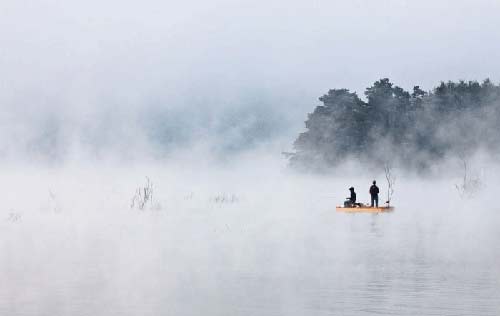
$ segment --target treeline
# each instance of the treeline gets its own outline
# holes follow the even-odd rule
[[[480,83],[476,81],[443,82],[428,93],[416,85],[411,92],[395,85],[387,78],[377,81],[365,90],[366,102],[359,98],[357,94],[345,89],[333,89],[318,99],[324,104],[317,106],[305,121],[306,131],[300,134],[294,143],[295,152],[290,155],[290,161],[293,166],[309,169],[327,168],[352,159],[365,163],[374,163],[378,164],[390,162],[409,168],[427,168],[437,162],[450,156],[465,157],[480,149],[496,153],[500,148],[500,85],[496,85],[487,79]]]

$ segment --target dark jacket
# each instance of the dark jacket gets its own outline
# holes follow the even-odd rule
[[[374,184],[370,187],[370,191],[369,191],[372,196],[375,196],[379,194],[379,188]]]
[[[351,189],[351,192],[350,199],[352,203],[355,203],[356,201],[356,194],[353,189],[352,191]]]

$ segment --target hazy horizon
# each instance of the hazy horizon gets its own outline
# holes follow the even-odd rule
[[[219,154],[251,149],[258,145],[277,144],[269,150],[278,152],[291,150],[294,137],[304,129],[303,122],[318,103],[318,98],[332,88],[347,88],[363,97],[364,88],[381,78],[387,77],[407,90],[417,84],[427,91],[443,80],[482,80],[488,77],[497,84],[500,80],[495,26],[500,4],[494,1],[421,1],[417,3],[406,1],[349,1],[283,2],[227,1],[219,0],[208,3],[194,1],[178,2],[150,1],[139,4],[129,1],[66,3],[55,1],[3,1],[0,5],[0,41],[2,45],[0,52],[0,100],[2,135],[0,139],[0,152],[15,159],[48,160],[67,155],[78,155],[127,157],[139,153],[162,155],[183,148],[203,144]]]

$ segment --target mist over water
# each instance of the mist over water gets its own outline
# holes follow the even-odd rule
[[[78,1],[0,1],[0,315],[93,315],[498,315],[500,311],[500,211],[496,197],[498,160],[494,154],[471,153],[466,157],[468,178],[478,185],[462,191],[464,171],[460,157],[446,157],[424,174],[395,169],[394,212],[380,215],[336,213],[335,206],[342,203],[353,185],[361,202],[368,202],[368,186],[377,179],[383,203],[387,189],[382,166],[367,168],[354,160],[322,174],[298,173],[290,168],[282,152],[288,152],[320,96],[330,89],[346,87],[359,93],[377,79],[388,77],[407,90],[417,83],[426,91],[442,80],[500,80],[497,33],[500,7],[496,1],[310,1],[159,1]]]
[[[0,263],[0,312],[7,315],[156,315],[160,314],[199,315],[296,315],[317,314],[370,315],[375,314],[416,315],[499,314],[500,271],[498,267],[500,256],[499,237],[500,211],[497,206],[495,192],[498,183],[493,174],[482,175],[483,187],[473,197],[461,198],[454,186],[461,178],[420,179],[399,173],[393,203],[397,207],[393,213],[375,215],[337,213],[334,205],[342,203],[351,184],[357,189],[359,201],[368,201],[368,188],[373,178],[379,179],[383,199],[386,187],[380,172],[366,170],[353,175],[303,175],[291,173],[280,160],[258,157],[240,158],[237,164],[207,168],[182,163],[123,166],[83,165],[61,168],[12,168],[3,171],[3,206],[0,216],[0,248],[3,254]],[[146,175],[153,184],[153,201],[141,209],[130,207],[137,188],[146,186]]]

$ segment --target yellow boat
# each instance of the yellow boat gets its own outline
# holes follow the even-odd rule
[[[391,206],[387,206],[373,207],[362,205],[364,206],[351,207],[337,206],[336,209],[337,212],[356,213],[379,213],[392,212],[395,208]]]

